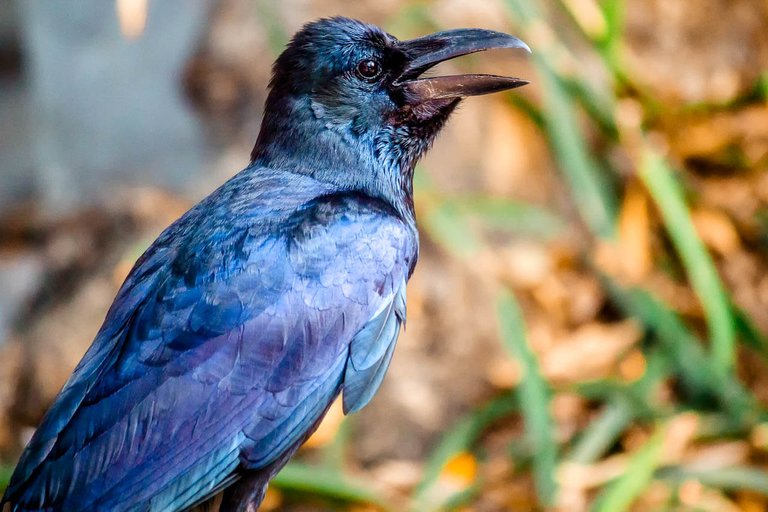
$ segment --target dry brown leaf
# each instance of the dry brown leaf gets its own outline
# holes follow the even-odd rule
[[[739,508],[742,512],[765,512],[766,508],[766,500],[765,496],[753,492],[745,491],[740,491],[736,493],[736,501]]]
[[[618,454],[601,460],[593,464],[586,465],[569,462],[565,462],[560,465],[557,471],[557,480],[563,489],[588,490],[596,488],[616,478],[624,473],[628,459],[628,454]]]
[[[703,512],[742,512],[740,508],[733,502],[724,496],[720,491],[705,487],[698,482],[690,480],[683,483],[681,487],[679,497],[681,503],[690,509]]]
[[[483,151],[478,155],[480,160],[485,189],[495,194],[519,197],[520,190],[525,188],[526,181],[531,182],[531,174],[540,164],[541,156],[547,153],[538,133],[529,126],[530,122],[520,112],[501,101],[489,102],[483,105],[485,113]]]
[[[762,423],[753,427],[750,436],[750,441],[755,449],[763,451],[768,451],[768,424]]]
[[[699,416],[692,412],[678,414],[668,422],[665,433],[662,456],[662,460],[669,464],[680,463],[683,459],[687,449],[694,439],[699,427]]]
[[[550,273],[539,286],[532,290],[532,296],[549,316],[548,321],[556,324],[560,324],[564,323],[567,317],[566,312],[566,305],[569,299],[569,291],[561,279],[556,275]]]
[[[547,378],[556,382],[572,382],[599,378],[608,375],[623,354],[641,338],[642,331],[633,319],[610,324],[594,322],[581,327],[542,355],[542,370]]]
[[[423,468],[416,462],[408,460],[388,460],[377,466],[374,470],[374,481],[385,488],[404,492],[410,490],[421,480]]]
[[[262,510],[268,512],[276,510],[282,505],[283,501],[283,496],[281,492],[272,486],[268,486],[267,490],[263,501],[259,508],[260,512]]]
[[[531,294],[547,315],[546,323],[565,326],[569,329],[574,325],[584,324],[594,319],[600,310],[605,301],[605,296],[604,292],[595,276],[580,273],[570,270],[560,270],[562,271],[547,274],[541,282],[531,290]]]
[[[700,445],[690,448],[686,453],[684,459],[686,465],[695,469],[702,470],[715,470],[747,463],[750,455],[750,447],[748,441],[723,441],[704,445]]]
[[[642,351],[638,349],[633,349],[619,364],[619,373],[625,381],[632,382],[639,380],[645,373],[647,365],[646,359]]]
[[[639,185],[632,183],[628,188],[621,206],[618,225],[618,239],[614,241],[601,241],[597,243],[595,254],[596,265],[604,272],[628,285],[635,285],[641,283],[652,270],[653,262],[651,250],[651,229],[647,196]]]
[[[692,211],[692,220],[698,234],[706,245],[723,256],[727,256],[737,251],[741,248],[741,243],[739,235],[733,223],[728,216],[721,211],[712,209],[697,208]]]
[[[625,196],[622,206],[619,219],[619,243],[617,253],[618,263],[622,276],[628,284],[636,284],[641,282],[651,270],[652,264],[650,223],[648,209],[648,200],[642,188],[635,184],[630,186]]]
[[[550,251],[541,244],[532,242],[518,242],[508,247],[501,252],[501,256],[503,264],[502,271],[502,276],[516,288],[523,289],[529,289],[541,285],[553,271],[554,264]]]
[[[436,483],[430,488],[427,499],[430,501],[439,502],[455,494],[464,490],[474,482],[477,476],[478,470],[478,462],[472,454],[465,452],[461,452],[450,459],[443,467]]]
[[[509,358],[498,358],[493,360],[487,370],[487,380],[495,387],[501,389],[510,389],[516,386],[522,378],[523,372],[519,362],[517,360]]]

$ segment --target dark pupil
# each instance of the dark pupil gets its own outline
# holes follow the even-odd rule
[[[379,66],[377,62],[373,60],[364,60],[359,63],[357,68],[358,72],[362,77],[367,78],[372,78],[378,75],[379,71]]]

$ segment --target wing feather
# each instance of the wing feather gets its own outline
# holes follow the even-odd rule
[[[26,449],[4,498],[16,510],[179,510],[200,502],[237,478],[237,467],[258,469],[278,460],[307,435],[342,388],[353,399],[355,411],[368,402],[384,376],[404,314],[404,284],[415,258],[416,242],[413,231],[382,205],[352,194],[316,199],[277,226],[254,219],[246,228],[236,214],[197,216],[194,209],[166,232],[139,261],[116,298],[101,331]]]
[[[379,388],[389,366],[401,325],[405,317],[405,279],[403,279],[388,301],[386,307],[377,315],[359,332],[355,336],[350,344],[350,352],[345,371],[343,389],[343,407],[345,414],[356,412],[367,405]]]

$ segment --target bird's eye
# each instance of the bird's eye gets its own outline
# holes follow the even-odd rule
[[[361,78],[367,81],[375,80],[381,73],[381,67],[380,63],[376,60],[372,59],[364,59],[357,64],[356,69],[356,74]]]

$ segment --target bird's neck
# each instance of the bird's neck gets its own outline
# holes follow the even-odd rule
[[[413,167],[416,161],[394,146],[396,134],[382,130],[375,133],[354,134],[344,126],[336,125],[318,117],[311,107],[309,99],[285,98],[268,102],[259,136],[251,154],[252,162],[264,167],[306,175],[330,184],[341,191],[358,191],[389,203],[406,221],[413,223]]]

